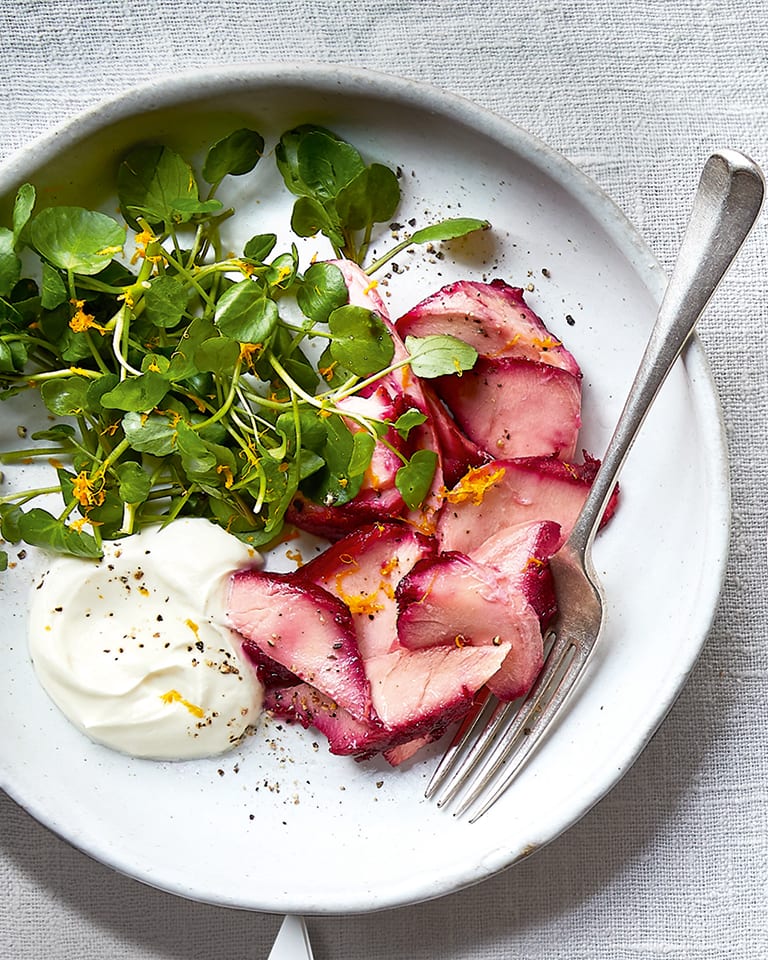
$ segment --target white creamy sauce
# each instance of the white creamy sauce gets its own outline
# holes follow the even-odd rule
[[[186,759],[217,755],[234,746],[257,720],[264,693],[252,667],[242,657],[238,640],[226,623],[225,610],[229,578],[234,569],[255,565],[260,559],[253,550],[205,519],[181,519],[161,528],[152,528],[125,539],[104,544],[104,556],[99,562],[66,557],[54,561],[33,593],[29,625],[30,650],[36,673],[50,697],[74,724],[95,741],[132,756],[156,759]]]

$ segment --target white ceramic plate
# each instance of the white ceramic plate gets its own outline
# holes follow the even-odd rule
[[[0,769],[3,787],[35,817],[86,853],[139,880],[189,898],[256,910],[335,913],[373,910],[432,898],[481,880],[527,856],[578,820],[629,768],[677,696],[704,642],[715,607],[725,563],[729,512],[726,463],[719,411],[704,356],[695,340],[667,382],[624,469],[622,509],[597,544],[596,560],[609,600],[607,630],[586,678],[552,737],[515,786],[480,822],[471,826],[423,799],[423,790],[443,745],[403,769],[330,756],[319,734],[267,724],[239,750],[222,758],[177,764],[135,761],[90,743],[66,722],[36,683],[24,641],[27,597],[37,561],[32,552],[2,579],[0,667]],[[402,168],[405,205],[397,219],[422,226],[440,216],[487,216],[496,228],[478,241],[452,244],[444,260],[418,253],[401,256],[385,290],[394,316],[450,279],[503,277],[518,285],[531,284],[530,303],[574,352],[585,370],[584,446],[599,456],[607,441],[645,343],[665,281],[658,265],[622,215],[588,178],[533,137],[476,106],[421,85],[335,67],[273,65],[219,70],[171,79],[100,106],[20,152],[0,167],[0,195],[11,195],[22,180],[34,181],[50,201],[110,204],[102,190],[123,150],[141,139],[156,139],[193,151],[238,125],[254,125],[272,145],[283,130],[306,120],[332,127],[371,158]],[[247,180],[233,182],[235,203],[249,211],[233,221],[232,246],[258,231],[286,227],[290,202],[268,157],[252,181],[260,187],[257,203]],[[0,442],[11,440],[30,413],[18,404],[0,407]],[[326,250],[319,242],[302,245],[307,253]]]

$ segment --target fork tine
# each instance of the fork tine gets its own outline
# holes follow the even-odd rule
[[[457,775],[461,780],[461,787],[466,786],[468,779],[473,776],[471,793],[462,802],[454,815],[458,816],[466,810],[488,784],[503,763],[516,748],[523,732],[530,734],[530,730],[536,723],[536,715],[541,711],[541,703],[556,675],[561,671],[564,658],[568,649],[568,642],[557,637],[550,648],[542,669],[534,684],[514,714],[513,719],[504,733],[496,738],[489,755],[482,766],[479,765],[479,757],[473,757],[470,752],[470,762]],[[508,704],[511,713],[514,704]]]
[[[482,719],[487,707],[493,700],[492,695],[485,687],[461,722],[456,732],[430,780],[424,794],[425,798],[430,799],[449,775],[455,765],[464,746],[472,736],[476,728],[480,729]]]
[[[477,766],[498,737],[500,731],[514,713],[513,709],[511,704],[498,701],[492,697],[493,708],[486,724],[481,726],[482,715],[478,717],[462,739],[461,747],[469,743],[471,737],[477,733],[477,737],[462,760],[459,768],[445,787],[437,803],[438,807],[446,806],[461,788],[467,774]]]
[[[463,800],[455,815],[459,816],[471,807],[480,797],[503,765],[511,759],[511,763],[501,779],[496,782],[492,791],[483,804],[470,818],[470,823],[474,823],[495,804],[516,778],[530,757],[535,746],[552,727],[551,721],[573,689],[589,657],[590,650],[581,645],[569,643],[536,703],[517,726],[514,736],[501,742],[493,763],[478,779],[472,790]],[[550,696],[551,684],[556,684]],[[543,706],[540,701],[549,696]]]
[[[496,741],[506,742],[514,738],[529,714],[533,712],[541,694],[553,675],[560,661],[564,643],[558,644],[557,636],[549,649],[540,674],[523,702],[497,703],[487,725],[483,727],[483,713],[475,715],[471,724],[462,725],[456,738],[461,742],[451,744],[451,763],[444,768],[442,763],[438,769],[443,768],[440,782],[446,780],[449,774],[453,774],[444,790],[438,805],[443,806],[464,786],[467,780],[478,767],[484,756]],[[476,733],[477,738],[459,762],[460,751]],[[502,734],[501,729],[506,722],[509,726]],[[435,784],[430,795],[435,792],[437,784]]]

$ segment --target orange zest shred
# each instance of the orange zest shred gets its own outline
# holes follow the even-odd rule
[[[245,277],[250,277],[254,273],[255,269],[254,265],[240,259],[236,259],[235,262],[237,267],[240,271]]]
[[[443,489],[442,495],[447,502],[455,504],[470,502],[474,505],[480,505],[487,491],[496,484],[502,480],[506,472],[506,467],[500,467],[494,470],[486,466],[471,468],[459,481],[452,490]]]
[[[116,245],[112,245],[104,247],[97,251],[97,256],[113,256],[122,253],[124,247],[120,244]]]
[[[78,533],[82,531],[83,526],[90,522],[87,516],[84,516],[71,521],[68,524],[68,528]]]
[[[385,605],[377,601],[375,594],[360,594],[354,595],[344,593],[342,588],[340,588],[337,582],[337,589],[340,597],[347,606],[352,614],[372,615],[383,610]],[[343,574],[337,575],[337,581]]]
[[[325,380],[329,382],[332,379],[334,370],[337,365],[337,361],[333,360],[331,364],[326,367],[318,367],[318,371]]]
[[[85,304],[85,300],[77,300],[73,299],[69,301],[75,309],[75,311],[69,322],[69,327],[76,333],[84,332],[90,329],[95,329],[103,335],[107,333],[104,327],[96,323],[94,315],[85,313],[83,308]]]
[[[532,343],[535,348],[542,350],[547,350],[556,348],[562,345],[561,341],[558,340],[549,335],[543,338],[532,338]]]
[[[382,563],[380,568],[382,575],[389,576],[398,566],[399,562],[397,556],[393,556]]]
[[[234,479],[231,468],[225,464],[219,464],[216,468],[216,473],[224,476],[225,484],[225,489],[231,489]]]
[[[239,357],[240,361],[250,368],[252,368],[255,361],[254,359],[262,350],[263,344],[259,343],[241,343]]]
[[[98,476],[91,479],[86,471],[81,471],[72,482],[72,492],[73,496],[81,506],[86,507],[101,506],[104,502],[105,498],[103,477]]]
[[[492,358],[504,356],[510,350],[517,345],[521,338],[521,334],[518,332],[509,340],[505,342],[501,348],[487,355]]]
[[[337,595],[346,605],[352,614],[372,615],[384,609],[384,605],[377,600],[378,589],[375,593],[365,593],[353,594],[346,592],[343,582],[345,578],[351,574],[357,569],[358,565],[354,558],[348,554],[342,554],[339,559],[350,567],[349,569],[338,572],[335,577],[335,590]]]
[[[279,268],[278,275],[276,282],[278,285],[293,275],[293,269],[290,265],[285,265]]]
[[[169,704],[177,702],[183,705],[192,714],[196,717],[201,718],[204,716],[205,712],[202,708],[194,704],[183,698],[181,694],[176,689],[171,689],[159,697],[164,703]]]
[[[163,254],[148,255],[147,248],[149,245],[157,242],[157,238],[149,229],[145,229],[135,235],[136,250],[131,259],[131,264],[135,264],[140,258],[156,263],[164,259]]]
[[[391,582],[382,580],[379,584],[379,591],[381,592],[391,600],[394,600],[395,596],[395,590]]]

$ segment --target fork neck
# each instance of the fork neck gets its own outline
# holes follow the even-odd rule
[[[723,150],[711,156],[704,166],[690,217],[677,260],[648,343],[625,405],[581,513],[568,540],[570,551],[583,558],[587,556],[623,463],[655,397],[710,299],[754,224],[762,205],[764,186],[762,172],[750,159],[737,151]]]

